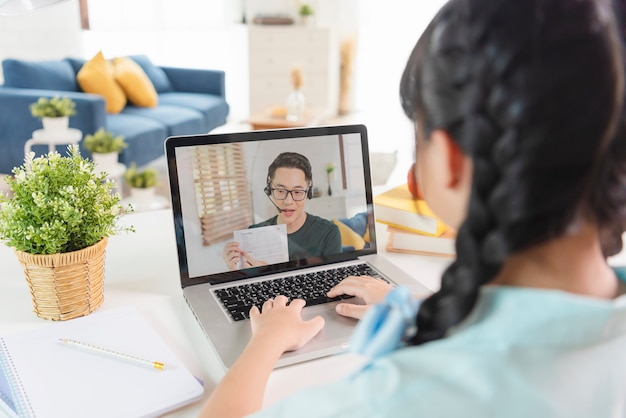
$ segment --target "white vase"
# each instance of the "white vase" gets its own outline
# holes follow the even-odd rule
[[[297,90],[293,90],[289,95],[286,102],[287,114],[286,119],[289,121],[297,121],[301,118],[304,111],[305,105],[305,98],[301,91]]]
[[[315,25],[314,21],[314,17],[309,15],[301,15],[300,17],[301,25],[305,27],[312,27]]]
[[[64,116],[60,117],[42,117],[42,123],[44,130],[52,132],[66,131],[69,126],[69,116]]]
[[[148,210],[151,208],[153,203],[155,199],[156,191],[156,187],[140,188],[130,187],[130,199],[136,211]]]
[[[96,169],[100,171],[110,173],[114,172],[118,164],[119,152],[110,152],[108,153],[92,153],[92,159],[96,165]]]

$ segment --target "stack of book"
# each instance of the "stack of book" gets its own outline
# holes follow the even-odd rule
[[[428,206],[424,200],[414,198],[405,184],[375,196],[374,197],[374,210],[376,221],[387,225],[388,231],[388,241],[386,247],[387,251],[451,257],[455,255],[455,246],[456,232],[437,217]]]

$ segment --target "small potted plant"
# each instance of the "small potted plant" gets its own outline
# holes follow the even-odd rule
[[[306,26],[310,24],[312,16],[314,15],[314,11],[310,4],[306,3],[302,3],[299,8],[298,11],[299,17],[300,15],[301,23]]]
[[[46,131],[55,131],[53,132],[67,130],[69,125],[69,117],[76,114],[76,103],[68,97],[63,97],[55,96],[51,98],[45,97],[41,97],[35,102],[29,105],[29,108],[33,117],[41,118],[43,127]]]
[[[118,163],[119,153],[128,146],[123,135],[116,135],[108,131],[101,127],[93,134],[86,135],[83,141],[83,145],[92,155],[93,160],[101,171],[112,172]]]
[[[36,158],[32,152],[26,157],[24,165],[14,168],[13,175],[5,179],[10,189],[10,194],[0,193],[0,239],[8,246],[14,248],[17,257],[24,269],[36,314],[43,319],[64,320],[88,314],[100,306],[103,300],[104,254],[108,237],[129,228],[118,227],[117,222],[122,213],[119,195],[111,193],[114,183],[106,179],[106,174],[97,172],[92,161],[82,157],[76,145],[70,145],[65,157],[54,151]]]
[[[133,162],[124,174],[124,179],[126,183],[130,188],[130,197],[135,209],[142,210],[149,208],[154,200],[157,184],[158,186],[158,174],[156,169],[148,167],[142,169],[138,169],[136,164]]]

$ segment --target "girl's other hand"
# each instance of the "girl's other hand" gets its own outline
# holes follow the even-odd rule
[[[388,292],[392,290],[393,286],[386,282],[380,279],[367,276],[349,276],[343,280],[328,292],[327,296],[331,298],[345,294],[361,298],[366,305],[361,305],[349,303],[340,303],[336,305],[336,310],[338,314],[348,317],[359,319],[364,315],[367,310],[372,305],[383,301]]]

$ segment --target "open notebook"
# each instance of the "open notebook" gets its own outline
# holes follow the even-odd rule
[[[364,125],[345,125],[171,137],[165,143],[180,271],[180,282],[185,298],[225,367],[231,366],[250,338],[249,308],[279,294],[307,299],[304,318],[322,314],[326,322],[324,329],[305,347],[282,355],[277,367],[346,351],[356,321],[337,315],[334,310],[337,300],[330,300],[325,296],[328,289],[348,275],[367,275],[381,278],[394,284],[410,286],[416,293],[426,294],[429,290],[379,254],[375,233],[367,133]],[[301,181],[288,185],[276,180],[268,181],[268,167],[283,152],[296,153],[305,157],[311,165],[312,184]],[[252,267],[227,264],[224,254],[225,246],[234,241],[266,265]],[[315,220],[288,235],[285,226],[297,206],[304,207],[307,221]],[[363,303],[353,298],[352,303]]]
[[[190,373],[160,337],[134,308],[128,307],[99,312],[64,322],[53,323],[27,331],[2,335],[0,341],[0,411],[9,416],[30,417],[61,417],[66,418],[155,417],[199,399],[204,391],[203,385]],[[60,338],[71,339],[139,358],[161,362],[166,365],[163,371],[134,362],[68,346],[59,342]]]

